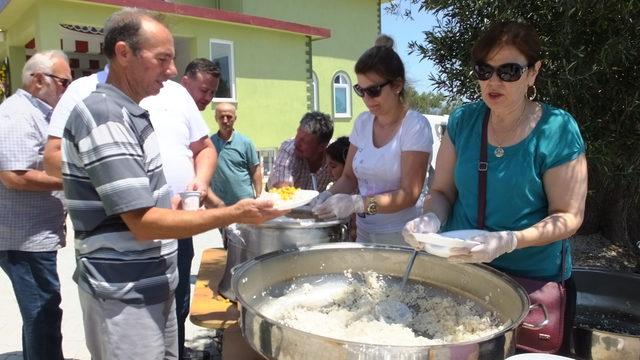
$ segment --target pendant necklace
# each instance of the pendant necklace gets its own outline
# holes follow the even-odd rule
[[[510,139],[514,131],[519,128],[520,123],[525,112],[527,105],[526,101],[525,103],[522,112],[517,121],[515,126],[509,131]],[[498,158],[499,158],[503,157],[505,153],[504,149],[502,145],[498,144],[495,149],[494,151],[494,155]],[[492,126],[493,131],[494,129],[494,134],[496,133],[493,124],[493,122],[491,122]]]

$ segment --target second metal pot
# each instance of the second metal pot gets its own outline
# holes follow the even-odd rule
[[[574,326],[574,344],[575,354],[581,359],[600,360],[640,359],[640,295],[637,290],[640,286],[640,275],[636,274],[608,271],[603,269],[583,268],[573,268],[573,276],[575,281],[577,294],[576,309],[576,318]]]
[[[227,239],[227,261],[224,275],[218,287],[219,293],[228,299],[235,301],[235,295],[231,288],[231,277],[235,266],[260,255],[279,250],[288,249],[334,242],[346,241],[348,237],[348,232],[346,224],[347,220],[335,220],[327,221],[315,218],[310,209],[302,207],[293,210],[285,216],[277,218],[259,225],[233,224],[225,229],[225,235]]]

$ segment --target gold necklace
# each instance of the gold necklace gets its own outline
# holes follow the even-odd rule
[[[515,125],[512,129],[509,130],[509,137],[506,139],[511,139],[514,132],[518,129],[521,122],[527,106],[527,103],[525,102],[523,109]],[[498,144],[494,151],[494,155],[498,158],[499,158],[503,157],[505,153],[504,149],[502,145]],[[491,121],[491,125],[494,133],[494,138],[496,133],[495,128],[492,121]],[[496,141],[497,143],[497,138]]]

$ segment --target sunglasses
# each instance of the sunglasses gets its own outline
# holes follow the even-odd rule
[[[528,69],[528,65],[522,65],[515,63],[507,63],[500,65],[495,68],[488,64],[478,62],[473,67],[473,72],[478,80],[482,81],[486,81],[490,79],[495,71],[499,79],[505,82],[514,82],[519,80],[524,72]]]
[[[380,96],[382,91],[382,88],[392,82],[393,81],[389,80],[379,85],[374,85],[364,88],[357,84],[353,86],[353,89],[356,94],[360,97],[364,97],[366,95],[365,94],[372,98],[374,98]]]
[[[46,76],[54,79],[58,81],[58,82],[63,88],[67,88],[71,82],[72,80],[66,78],[60,77],[56,75],[48,73],[41,73]],[[37,73],[32,73],[31,76],[35,76],[36,74]]]

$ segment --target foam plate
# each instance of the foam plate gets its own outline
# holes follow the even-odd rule
[[[286,200],[281,199],[279,195],[275,193],[268,193],[268,192],[261,194],[261,198],[268,198],[274,201],[274,209],[281,210],[288,210],[296,208],[307,204],[319,194],[318,191],[312,190],[297,190],[292,199]]]

